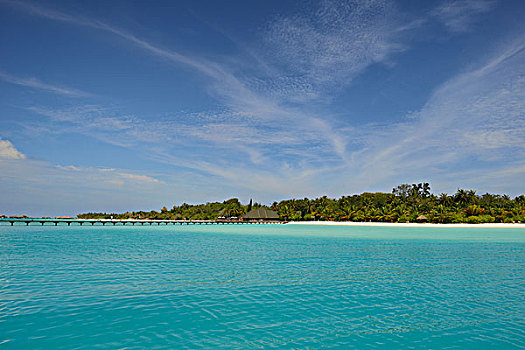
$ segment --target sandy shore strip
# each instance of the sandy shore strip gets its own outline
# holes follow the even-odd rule
[[[422,223],[393,223],[371,222],[350,222],[346,221],[342,222],[328,221],[291,221],[286,224],[289,225],[312,225],[335,226],[362,226],[385,227],[429,227],[433,228],[440,227],[445,227],[449,228],[453,227],[472,228],[525,228],[525,223],[497,223],[475,224],[444,224]]]

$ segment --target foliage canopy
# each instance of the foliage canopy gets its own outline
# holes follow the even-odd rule
[[[278,212],[282,220],[295,221],[310,220],[372,222],[416,222],[418,217],[425,216],[427,222],[436,223],[500,223],[525,222],[525,196],[521,195],[513,199],[507,195],[489,194],[477,195],[474,190],[458,189],[454,195],[443,193],[438,195],[432,194],[428,182],[418,184],[403,184],[395,187],[391,193],[365,193],[333,199],[326,196],[313,199],[308,198],[283,200],[272,204],[270,208]],[[240,218],[252,209],[257,209],[263,205],[257,203],[241,204],[236,197],[225,201],[194,205],[184,203],[169,210],[165,206],[159,211],[144,211],[120,213],[91,213],[79,214],[78,218],[108,218],[113,217],[117,219],[137,218],[144,219],[166,219],[215,220],[220,217],[229,218]]]

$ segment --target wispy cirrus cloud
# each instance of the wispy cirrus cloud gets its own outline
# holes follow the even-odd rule
[[[400,35],[425,24],[425,18],[403,24],[390,1],[371,1],[321,2],[314,11],[274,18],[261,34],[264,40],[260,49],[250,50],[257,60],[244,60],[242,56],[213,61],[161,47],[134,34],[99,21],[71,15],[26,3],[9,3],[37,16],[107,32],[165,62],[189,67],[209,78],[208,91],[225,105],[222,111],[171,117],[153,121],[98,106],[79,106],[71,108],[54,108],[30,107],[32,111],[48,117],[55,132],[75,132],[93,136],[104,142],[137,149],[147,149],[150,159],[221,178],[220,182],[257,191],[264,187],[263,198],[285,195],[340,194],[377,186],[382,188],[398,181],[432,179],[434,175],[449,172],[452,166],[474,159],[480,172],[505,171],[506,167],[519,170],[518,159],[523,153],[523,83],[519,77],[523,75],[523,48],[519,44],[507,46],[478,68],[452,78],[435,91],[421,110],[384,125],[351,125],[333,120],[329,114],[312,113],[313,108],[328,101],[344,86],[375,64],[390,62],[395,54],[410,47]],[[478,15],[490,10],[492,2],[457,1],[444,3],[431,13],[453,31],[465,31]],[[456,170],[457,178],[468,182],[467,175]],[[498,163],[491,170],[487,161]]]
[[[521,169],[522,162],[525,157],[525,113],[525,37],[519,37],[496,52],[492,57],[476,68],[465,72],[447,81],[436,90],[421,110],[407,117],[406,121],[382,130],[370,130],[365,138],[367,143],[356,159],[362,159],[362,170],[355,178],[366,183],[379,183],[386,179],[401,178],[409,176],[429,179],[438,178],[455,177],[456,182],[481,186],[488,189],[495,184],[482,180],[491,178],[490,174],[505,173],[507,169]],[[519,183],[518,178],[525,174],[513,171],[514,181],[509,183]],[[464,168],[475,169],[465,177]]]
[[[153,150],[164,157],[171,152],[176,152],[179,158],[195,158],[196,153],[200,159],[210,161],[224,158],[228,154],[235,155],[235,159],[244,163],[255,163],[260,165],[264,159],[266,167],[271,162],[276,168],[279,162],[288,159],[298,159],[299,149],[310,148],[314,153],[300,156],[302,161],[309,160],[313,162],[327,162],[333,156],[323,137],[312,130],[305,130],[301,134],[292,133],[278,126],[272,127],[242,115],[233,115],[229,112],[212,113],[181,114],[154,121],[120,113],[116,110],[94,105],[87,105],[68,108],[52,109],[37,107],[28,107],[27,110],[48,118],[37,123],[22,126],[31,134],[47,128],[54,134],[65,134],[76,133],[96,138],[104,142],[140,151]],[[193,145],[185,148],[184,145]]]
[[[225,103],[233,114],[250,115],[253,119],[274,125],[279,122],[283,128],[292,127],[302,133],[309,133],[313,131],[322,136],[324,140],[340,157],[344,157],[346,143],[339,133],[326,118],[313,114],[306,108],[291,108],[285,105],[290,102],[310,100],[322,96],[326,98],[326,89],[358,74],[372,64],[381,61],[400,48],[392,36],[394,10],[386,1],[350,1],[343,3],[327,1],[320,4],[315,15],[305,14],[291,18],[280,18],[270,24],[266,37],[268,46],[264,51],[283,52],[278,62],[267,62],[262,65],[297,66],[293,61],[304,56],[307,63],[305,70],[300,70],[293,73],[279,73],[279,69],[274,69],[270,76],[263,74],[258,80],[253,78],[253,73],[249,78],[237,68],[243,65],[237,60],[233,63],[211,61],[182,54],[176,51],[165,49],[125,31],[100,21],[56,11],[32,3],[7,1],[3,2],[31,14],[41,17],[105,31],[115,35],[154,56],[173,63],[189,66],[211,79],[211,92]],[[259,64],[269,57],[260,54]],[[260,67],[249,67],[252,73]],[[362,26],[355,26],[355,22],[366,23]],[[268,68],[260,71],[268,72]]]
[[[55,168],[67,173],[82,173],[84,179],[87,173],[92,177],[94,181],[101,181],[109,183],[113,185],[123,185],[127,182],[144,183],[161,183],[158,179],[147,175],[132,173],[112,168],[79,167],[72,165],[65,166],[57,165]]]
[[[30,88],[41,90],[55,94],[70,97],[88,97],[92,96],[92,94],[76,89],[68,87],[61,86],[45,83],[34,77],[29,78],[23,77],[17,77],[8,73],[0,71],[0,80],[13,84]]]
[[[400,40],[398,28],[400,24],[395,6],[392,2],[383,0],[363,1],[342,1],[323,0],[319,5],[316,11],[300,13],[291,17],[279,17],[269,25],[264,38],[268,45],[270,54],[278,59],[276,63],[284,67],[289,79],[280,85],[301,95],[301,99],[314,98],[324,93],[333,92],[333,88],[348,84],[359,74],[369,66],[389,59],[391,55],[404,49],[404,45]]]
[[[21,10],[36,16],[75,25],[88,27],[110,33],[143,50],[157,57],[176,63],[187,65],[213,78],[226,78],[223,71],[217,66],[203,60],[199,60],[180,53],[173,50],[164,49],[138,37],[126,31],[110,25],[102,21],[68,13],[56,10],[33,3],[19,1],[5,0],[1,0],[1,2],[10,6]]]
[[[496,4],[496,0],[455,0],[451,1],[446,1],[432,11],[432,16],[444,24],[451,32],[463,32],[468,31],[473,23],[478,19],[480,15],[489,12]]]

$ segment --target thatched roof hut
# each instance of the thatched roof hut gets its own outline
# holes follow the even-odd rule
[[[279,214],[275,211],[262,207],[259,208],[251,211],[246,214],[243,218],[245,220],[278,220],[280,219]]]
[[[423,215],[421,215],[417,217],[417,221],[420,222],[425,222],[427,221],[427,217]]]

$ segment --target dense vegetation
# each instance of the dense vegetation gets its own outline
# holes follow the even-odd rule
[[[366,193],[333,199],[324,196],[316,199],[291,199],[273,203],[270,208],[277,211],[283,220],[321,220],[344,221],[407,222],[425,221],[435,223],[498,223],[525,222],[525,196],[521,195],[513,199],[506,195],[489,194],[477,195],[475,191],[460,189],[453,195],[443,193],[439,195],[432,194],[428,183],[409,185],[405,184],[395,187],[391,193]],[[169,211],[165,206],[160,212],[154,211],[127,212],[120,214],[90,213],[77,215],[80,218],[108,218],[112,216],[117,219],[132,218],[171,219],[207,219],[214,220],[220,217],[241,217],[250,210],[260,207],[258,203],[243,205],[234,197],[221,203],[217,202],[195,205],[183,204],[179,206],[175,206]],[[419,217],[423,215],[426,219]]]
[[[76,217],[81,218],[85,218],[108,219],[112,217],[116,219],[138,218],[143,219],[152,219],[175,220],[185,219],[198,220],[215,220],[220,217],[229,218],[240,218],[249,211],[261,207],[259,203],[252,204],[251,200],[248,205],[242,205],[237,198],[232,198],[221,203],[217,202],[208,203],[204,204],[192,205],[185,203],[179,206],[175,206],[169,211],[165,206],[158,212],[153,210],[149,211],[128,212],[119,214],[113,213],[91,213],[81,214]]]

